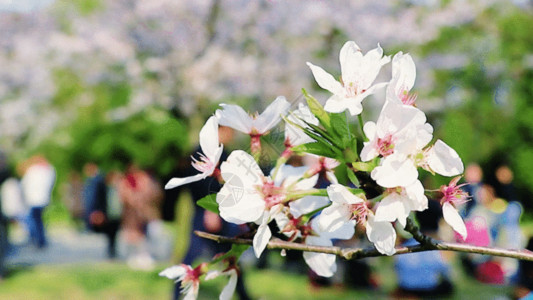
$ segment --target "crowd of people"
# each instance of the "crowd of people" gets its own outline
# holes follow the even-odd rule
[[[162,232],[163,220],[174,220],[175,203],[182,189],[164,190],[159,180],[149,172],[131,163],[124,172],[115,170],[104,173],[96,163],[90,162],[83,167],[82,173],[72,172],[68,178],[68,183],[62,191],[65,206],[82,231],[89,231],[105,235],[107,242],[107,256],[111,259],[118,258],[117,237],[120,232],[125,243],[125,252],[121,254],[132,268],[149,270],[154,268],[154,260],[149,244]],[[495,181],[490,184],[484,178],[482,168],[476,164],[469,164],[465,171],[463,189],[470,194],[470,199],[460,208],[468,233],[468,237],[465,241],[447,226],[442,226],[442,213],[438,199],[430,199],[428,210],[416,214],[417,221],[423,233],[434,238],[480,246],[499,247],[511,249],[533,248],[533,239],[527,241],[520,227],[520,219],[524,209],[513,184],[513,173],[507,165],[497,167],[494,174]],[[432,251],[395,256],[394,260],[397,282],[397,287],[393,293],[394,297],[427,297],[452,295],[454,288],[454,277],[450,265],[452,260],[459,260],[467,274],[481,282],[491,284],[511,284],[516,286],[514,297],[521,298],[529,296],[533,288],[533,264],[512,259],[471,254],[452,254]],[[0,275],[4,274],[3,262],[8,244],[7,225],[11,222],[19,222],[28,234],[28,243],[37,250],[47,247],[47,237],[43,220],[43,212],[50,202],[56,178],[55,168],[41,155],[36,155],[17,165],[14,172],[9,172],[5,157],[0,157]],[[339,262],[340,274],[333,278],[322,278],[308,269],[299,255],[288,251],[284,259],[287,269],[308,274],[311,284],[316,287],[335,284],[358,288],[379,288],[380,281],[371,262],[364,260]],[[195,205],[192,220],[189,248],[183,260],[184,264],[192,264],[199,256],[206,255],[210,256],[228,250],[228,245],[220,244],[197,237],[191,231],[198,230],[219,234],[233,236],[244,233],[248,228],[227,223],[217,215]],[[220,182],[210,177],[183,187],[189,190],[194,202],[220,189]],[[172,177],[183,177],[196,173],[187,161],[176,169]],[[240,299],[249,299],[242,271],[238,279],[237,290]],[[345,241],[338,245],[352,247],[364,247],[365,238]],[[227,142],[233,138],[233,131],[221,126],[219,132],[220,139]],[[294,158],[288,161],[295,166],[313,165],[313,160]],[[398,245],[413,245],[418,243],[407,234],[398,239]],[[268,255],[263,255],[256,266],[260,268],[266,267]],[[316,185],[326,186],[329,179],[324,173]],[[179,298],[180,284],[175,288],[175,298]],[[197,156],[198,148],[192,153]]]

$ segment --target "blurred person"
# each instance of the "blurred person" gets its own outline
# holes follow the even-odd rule
[[[403,255],[394,256],[395,264],[394,265],[398,280],[398,287],[394,294],[398,297],[404,298],[413,297],[432,298],[450,296],[453,292],[454,288],[450,278],[450,269],[448,263],[440,251],[428,251],[424,252],[411,253]],[[429,199],[428,204],[428,209],[422,212],[415,213],[420,226],[421,233],[431,237],[437,237],[439,220],[442,218],[442,214],[439,202],[435,200]],[[401,244],[404,246],[409,246],[419,244],[413,237]]]
[[[14,220],[23,223],[25,217],[28,213],[28,208],[24,199],[20,181],[17,177],[9,177],[1,184],[0,189],[0,195],[3,212],[4,216],[9,220]]]
[[[509,249],[522,249],[525,244],[525,238],[521,228],[520,227],[520,220],[523,209],[521,204],[515,200],[509,203],[499,219],[498,237],[495,244],[498,247]],[[494,259],[502,266],[507,282],[516,282],[518,279],[518,275],[519,261],[511,258],[495,257]]]
[[[225,221],[217,214],[204,209],[196,204],[197,201],[212,193],[217,193],[222,187],[217,178],[212,177],[208,177],[202,180],[190,183],[188,185],[179,187],[178,191],[186,187],[188,188],[195,203],[194,207],[191,230],[190,234],[189,247],[182,263],[192,265],[196,259],[202,256],[213,256],[216,254],[229,251],[232,246],[229,244],[222,244],[196,236],[193,232],[196,230],[227,236],[234,236],[240,233],[239,226]],[[225,126],[219,126],[218,132],[220,144],[227,145],[233,140],[234,134],[233,129]],[[240,300],[250,299],[245,287],[243,279],[243,269],[239,273],[236,290]],[[177,170],[173,173],[181,176],[188,176],[198,173],[189,162],[184,170]],[[179,281],[174,287],[174,299],[180,299],[181,285]],[[200,145],[198,145],[191,156],[195,159],[199,159],[199,155],[202,154]],[[220,161],[226,160],[228,155],[225,150],[221,156]]]
[[[62,187],[63,201],[66,207],[69,212],[72,219],[77,228],[80,229],[84,226],[85,214],[85,210],[83,200],[83,190],[84,184],[82,176],[78,171],[71,170],[68,175],[67,181]]]
[[[107,239],[107,254],[109,258],[116,258],[116,240],[120,222],[115,217],[110,217],[110,213],[107,186],[104,175],[96,164],[92,162],[90,162],[84,165],[84,173],[86,177],[85,183],[83,187],[83,200],[85,213],[84,218],[88,229],[100,233],[104,233]]]
[[[160,224],[155,226],[160,227],[161,218],[160,213],[160,207],[163,196],[161,187],[157,181],[145,171],[140,169],[135,164],[130,164],[124,176],[121,180],[118,189],[123,208],[123,213],[122,226],[128,248],[128,265],[135,269],[140,269],[149,270],[154,268],[155,262],[148,249],[146,232],[149,223],[156,224]]]
[[[21,166],[23,175],[21,182],[24,198],[29,208],[29,213],[27,217],[27,221],[30,238],[30,242],[39,249],[41,249],[47,246],[47,241],[45,233],[45,229],[42,218],[43,211],[50,202],[52,193],[56,178],[55,168],[41,155],[36,155],[28,160]]]
[[[479,197],[478,192],[483,184],[483,172],[479,164],[475,163],[471,163],[466,166],[465,172],[465,180],[467,184],[463,186],[463,190],[467,192],[471,196],[471,201],[466,202],[461,211],[463,218],[465,218],[469,216],[472,210],[480,201]]]
[[[496,185],[496,192],[497,196],[507,200],[508,201],[519,201],[518,195],[515,187],[513,183],[514,175],[512,171],[508,165],[503,164],[498,167],[495,172],[495,177],[497,182]]]

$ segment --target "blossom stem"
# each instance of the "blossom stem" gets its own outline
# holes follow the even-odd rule
[[[306,196],[326,196],[328,195],[326,189],[309,189],[311,190],[299,191],[298,191],[288,194],[284,202],[288,202],[302,198]]]
[[[420,244],[411,246],[404,246],[396,247],[395,255],[435,250],[446,251],[450,251],[506,257],[524,260],[533,261],[533,252],[526,250],[512,250],[497,248],[483,247],[464,244],[446,242],[430,239],[431,244],[427,245]],[[267,245],[267,249],[282,249],[321,253],[332,254],[336,255],[348,260],[370,257],[386,256],[373,247],[363,248],[346,248],[335,246],[316,246],[284,241],[279,239],[273,238]],[[222,236],[200,231],[193,231],[197,236],[215,241],[219,243],[227,243],[252,245],[253,241],[250,239],[237,238]]]

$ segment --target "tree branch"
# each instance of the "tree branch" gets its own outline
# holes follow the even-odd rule
[[[497,256],[533,261],[533,252],[526,250],[512,250],[497,248],[482,247],[463,244],[439,241],[429,238],[430,244],[425,245],[421,244],[412,246],[397,247],[395,255],[435,250],[446,251],[452,251]],[[267,249],[282,249],[321,253],[332,254],[339,256],[348,260],[369,257],[386,256],[378,252],[374,247],[364,248],[345,248],[333,246],[332,247],[322,246],[316,246],[297,243],[289,242],[274,238],[267,245]],[[193,231],[197,236],[215,241],[219,243],[227,243],[252,245],[252,239],[235,238],[217,235],[199,231]]]

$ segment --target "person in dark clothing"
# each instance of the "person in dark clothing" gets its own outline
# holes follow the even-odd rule
[[[8,234],[8,219],[4,216],[1,205],[2,200],[0,202],[0,281],[4,277],[6,272],[4,262],[8,246],[9,246],[7,232]],[[6,158],[4,154],[0,152],[0,185],[10,176],[10,172],[8,170]]]
[[[116,239],[120,221],[109,217],[108,212],[108,201],[107,196],[108,192],[104,175],[99,170],[98,166],[94,163],[87,163],[84,167],[84,172],[87,177],[83,190],[83,195],[85,210],[85,214],[84,218],[89,230],[105,234],[108,241],[107,254],[109,258],[116,258]]]
[[[218,215],[203,208],[195,204],[191,229],[189,248],[182,262],[191,266],[195,260],[203,255],[208,255],[213,256],[217,254],[229,251],[231,248],[231,244],[217,243],[214,241],[201,238],[195,235],[193,231],[198,230],[228,236],[234,236],[240,233],[238,225],[227,222],[222,219]],[[206,196],[219,192],[222,186],[216,178],[211,176],[202,180],[190,183],[187,185],[170,191],[166,196],[177,197],[182,188],[188,188],[195,203]],[[233,136],[233,131],[229,127],[219,126],[219,139],[222,144],[230,142]],[[238,278],[236,292],[241,300],[250,299],[245,288],[241,271]],[[185,170],[176,170],[172,177],[185,177],[199,173],[189,162]],[[181,281],[175,285],[174,294],[174,299],[179,299],[181,290]],[[192,158],[199,160],[202,152],[200,146],[194,150]],[[229,155],[223,151],[219,162],[225,161]]]

